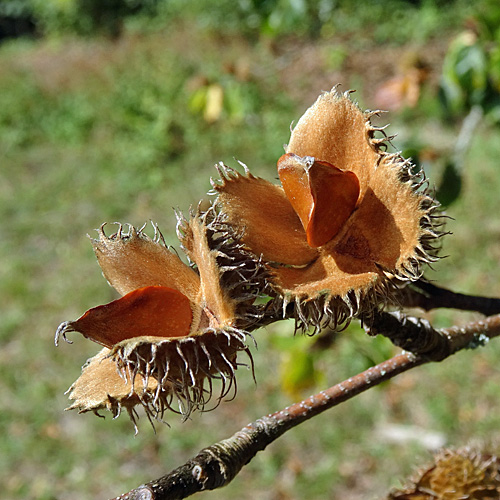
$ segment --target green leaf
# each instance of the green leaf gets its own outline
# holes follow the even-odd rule
[[[201,114],[205,108],[207,100],[207,88],[208,87],[204,86],[194,91],[190,97],[189,102],[189,107],[190,111],[196,114]]]
[[[473,34],[469,32],[464,32],[452,42],[444,60],[443,69],[440,85],[440,96],[445,107],[453,114],[458,114],[463,112],[469,107],[475,104],[484,104],[488,83],[488,58],[484,47],[475,39]]]
[[[280,378],[282,390],[296,399],[300,398],[304,390],[311,388],[315,385],[319,374],[315,368],[314,357],[309,351],[300,349],[294,349],[284,355],[281,363]]]
[[[440,203],[445,207],[450,205],[460,196],[462,188],[462,176],[455,163],[451,161],[446,164],[443,174],[440,185],[437,191],[437,197]]]

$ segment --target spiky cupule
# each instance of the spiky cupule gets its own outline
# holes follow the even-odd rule
[[[167,423],[163,421],[163,415],[165,410],[172,402],[174,398],[173,392],[165,389],[162,390],[162,400],[166,401],[162,408],[159,408],[155,401],[156,395],[156,391],[152,392],[148,390],[139,391],[124,399],[120,398],[116,398],[108,394],[106,400],[102,408],[83,409],[79,408],[79,413],[84,413],[91,410],[97,416],[104,418],[98,411],[104,408],[112,413],[113,419],[118,418],[121,414],[123,409],[125,409],[134,426],[135,434],[139,433],[137,421],[139,418],[139,414],[136,409],[137,405],[141,405],[154,430],[154,420]],[[68,410],[79,407],[71,406],[65,409]]]
[[[240,364],[236,360],[238,352],[245,351],[250,359],[250,365],[253,371],[252,359],[246,343],[251,336],[238,325],[233,311],[249,312],[254,299],[253,293],[242,294],[243,288],[238,288],[235,298],[220,287],[232,273],[249,273],[240,269],[240,264],[229,262],[227,269],[219,270],[218,261],[228,257],[217,250],[209,248],[207,238],[213,234],[206,227],[207,215],[203,218],[198,215],[185,224],[186,234],[181,241],[192,250],[188,255],[192,261],[191,267],[182,262],[177,255],[168,248],[159,230],[153,223],[156,235],[151,239],[141,230],[128,225],[128,231],[120,223],[116,232],[108,236],[102,227],[98,230],[99,238],[92,241],[100,264],[107,281],[124,295],[140,287],[154,285],[170,287],[186,295],[191,302],[193,318],[189,334],[185,336],[166,330],[164,336],[130,336],[112,345],[104,358],[100,355],[93,358],[72,387],[70,397],[76,402],[70,407],[85,412],[107,409],[117,416],[124,407],[135,423],[135,405],[142,405],[149,419],[162,419],[166,410],[177,412],[187,418],[194,409],[203,410],[215,394],[217,404],[223,397],[236,393],[235,371]],[[56,340],[67,332],[72,322],[66,322],[58,329]]]
[[[373,312],[382,310],[387,306],[397,306],[401,288],[421,278],[426,265],[431,265],[439,260],[440,243],[442,236],[448,233],[441,230],[444,223],[444,217],[440,210],[440,205],[429,193],[429,184],[423,170],[414,173],[412,163],[399,155],[383,153],[379,153],[385,155],[392,165],[399,170],[400,182],[410,187],[413,193],[420,197],[419,207],[421,214],[419,223],[420,231],[418,243],[414,249],[414,254],[396,269],[386,269],[379,265],[379,273],[369,286],[357,290],[353,289],[343,296],[332,295],[328,290],[320,291],[314,296],[303,296],[286,293],[272,281],[272,276],[268,281],[268,286],[276,292],[272,306],[276,310],[281,310],[284,317],[293,317],[298,331],[307,331],[312,327],[314,333],[326,327],[340,332],[349,325],[351,320],[362,315],[364,322],[369,324]],[[380,148],[384,142],[378,142],[375,147]]]
[[[121,342],[112,349],[109,355],[115,362],[121,376],[133,387],[138,376],[146,388],[150,378],[154,378],[158,384],[151,398],[145,402],[158,415],[162,416],[167,409],[179,412],[187,418],[193,410],[203,410],[214,394],[214,383],[219,380],[220,390],[217,396],[217,404],[232,391],[236,395],[236,370],[239,365],[236,360],[237,353],[243,351],[249,356],[251,368],[253,372],[252,358],[246,343],[248,333],[229,327],[217,330],[209,328],[197,335],[170,339],[162,339],[147,337],[140,337]],[[172,406],[172,402],[178,402],[179,410]]]
[[[297,293],[292,289],[283,288],[276,278],[276,270],[283,266],[278,262],[266,262],[267,274],[260,286],[261,290],[273,297],[273,302],[269,306],[282,312],[282,317],[295,317],[297,330],[307,330],[312,326],[314,331],[326,327],[338,330],[345,328],[351,319],[362,315],[365,322],[369,322],[372,311],[382,309],[386,304],[397,305],[398,291],[408,283],[417,280],[422,276],[425,265],[434,263],[439,259],[438,255],[440,238],[445,232],[441,230],[445,218],[439,211],[439,205],[430,194],[427,180],[423,171],[414,172],[414,167],[410,161],[402,158],[400,154],[389,154],[382,150],[391,138],[374,139],[375,133],[381,130],[371,126],[368,119],[374,113],[364,113],[367,118],[366,133],[369,143],[378,156],[377,168],[383,162],[383,168],[394,171],[402,189],[409,191],[412,197],[418,198],[418,238],[411,253],[392,268],[385,267],[375,261],[376,270],[371,281],[360,288],[352,288],[342,295],[336,294],[327,289],[317,289],[312,293]],[[255,261],[262,262],[262,258],[244,244],[244,235],[240,227],[235,227],[222,206],[215,222],[226,240],[234,241],[239,250],[252,257]],[[245,168],[244,175],[221,163],[217,167],[221,180],[211,182],[215,191],[224,191],[226,183],[247,181],[251,182],[257,179]]]
[[[395,289],[396,285],[394,280],[379,280],[373,286],[362,292],[358,290],[351,290],[346,296],[334,296],[327,291],[318,294],[312,297],[302,297],[297,295],[276,293],[269,307],[274,309],[276,315],[281,315],[284,319],[293,318],[295,322],[295,331],[308,332],[312,335],[326,328],[339,332],[346,329],[349,325],[352,319],[356,318],[362,314],[365,322],[369,322],[372,314],[376,310],[381,310],[384,304],[390,303],[392,296],[396,297]]]
[[[395,490],[388,496],[388,500],[407,500],[411,498],[426,500],[443,499],[450,500],[473,499],[495,499],[500,497],[500,460],[497,456],[479,452],[469,447],[455,450],[443,450],[437,453],[434,459],[434,464],[418,472],[406,488]]]

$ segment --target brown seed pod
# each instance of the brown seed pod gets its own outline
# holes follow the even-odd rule
[[[388,138],[375,138],[376,132],[383,129],[371,126],[370,119],[375,113],[362,112],[347,94],[339,94],[335,89],[321,95],[302,117],[292,131],[290,141],[278,163],[278,171],[283,187],[253,176],[246,170],[243,175],[222,165],[218,168],[222,180],[213,184],[218,197],[216,202],[227,225],[233,228],[234,237],[256,256],[260,256],[267,264],[270,275],[269,283],[276,296],[276,303],[286,312],[288,303],[294,303],[293,310],[299,327],[342,327],[353,317],[363,313],[366,319],[371,310],[392,300],[396,288],[421,276],[423,264],[437,261],[435,244],[440,235],[441,218],[436,212],[438,204],[426,191],[427,185],[423,172],[414,173],[412,164],[397,154],[386,153],[383,147]]]
[[[186,266],[174,252],[167,248],[160,232],[155,228],[155,238],[151,239],[145,233],[130,226],[126,233],[120,224],[117,232],[109,236],[104,233],[104,224],[98,231],[98,238],[93,241],[94,249],[105,278],[123,296],[110,303],[90,309],[77,320],[62,323],[56,333],[56,346],[60,337],[66,338],[67,333],[75,331],[106,348],[90,360],[84,368],[81,376],[70,389],[70,398],[76,402],[69,408],[76,408],[83,412],[107,409],[116,415],[123,405],[134,417],[133,408],[138,403],[145,407],[148,417],[161,418],[167,408],[187,416],[195,409],[203,409],[212,396],[214,380],[219,380],[221,387],[218,400],[236,390],[235,371],[238,365],[236,358],[238,352],[244,351],[250,356],[247,344],[248,333],[239,325],[251,323],[246,318],[253,310],[254,293],[246,293],[244,297],[233,296],[226,288],[232,281],[228,278],[234,271],[234,265],[219,266],[219,260],[231,260],[230,256],[209,247],[209,242],[214,246],[217,239],[207,222],[211,216],[211,212],[186,219],[179,217],[179,236],[194,267]],[[180,405],[177,411],[173,406],[176,402]]]
[[[500,498],[500,458],[491,455],[480,453],[469,448],[464,448],[457,450],[444,450],[436,455],[433,465],[420,471],[409,485],[403,489],[395,490],[389,495],[388,500],[460,500],[464,499],[487,500],[494,500]]]

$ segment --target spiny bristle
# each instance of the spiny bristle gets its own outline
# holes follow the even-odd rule
[[[386,279],[379,279],[373,287],[364,291],[352,290],[343,297],[333,295],[326,293],[320,293],[314,297],[299,297],[288,294],[284,296],[277,294],[268,306],[273,309],[275,315],[284,319],[291,318],[295,320],[295,330],[303,333],[308,332],[314,334],[326,328],[339,332],[347,328],[352,319],[362,316],[364,323],[369,323],[375,311],[380,311],[387,305],[398,306],[399,302],[400,290],[409,282],[415,280],[416,269],[412,268],[400,273],[391,272],[380,268],[381,273]],[[417,265],[416,261],[412,264]]]
[[[98,239],[92,238],[91,239],[95,244],[104,241],[108,241],[112,242],[119,241],[126,241],[138,238],[142,238],[163,246],[166,248],[171,249],[166,243],[165,239],[157,224],[151,220],[150,223],[153,229],[153,235],[151,238],[145,231],[149,223],[145,222],[139,229],[128,223],[123,224],[119,222],[110,223],[118,226],[116,231],[108,235],[105,231],[106,226],[111,224],[105,221],[96,231],[98,234]]]
[[[403,488],[392,491],[386,499],[391,500],[402,500],[415,499],[428,500],[441,499],[452,500],[475,499],[496,499],[500,497],[500,458],[493,454],[478,451],[468,447],[455,450],[446,449],[440,451],[435,455],[433,463],[417,472],[408,484]]]
[[[195,336],[151,342],[151,339],[123,342],[115,346],[110,354],[123,378],[133,387],[137,377],[141,378],[146,388],[150,377],[154,378],[158,383],[153,397],[146,391],[138,395],[143,406],[147,407],[150,415],[161,418],[166,410],[180,413],[187,418],[193,410],[204,410],[213,395],[213,381],[219,380],[221,385],[216,405],[236,387],[236,354],[241,351],[246,352],[252,361],[246,342],[247,332],[233,328],[226,328],[221,330],[207,329]],[[175,401],[179,406],[178,411],[172,406]],[[251,367],[253,373],[253,361]]]

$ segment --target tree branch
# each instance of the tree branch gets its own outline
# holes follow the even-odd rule
[[[439,287],[423,279],[421,279],[403,289],[399,298],[400,305],[407,308],[414,307],[420,308],[426,311],[438,308],[451,308],[459,310],[475,311],[488,316],[496,314],[500,314],[500,299],[456,293],[448,289]]]
[[[402,288],[397,296],[396,305],[401,308],[418,308],[428,311],[439,308],[447,308],[468,311],[478,312],[486,316],[491,316],[496,314],[500,314],[500,298],[495,298],[457,293],[445,288],[437,286],[422,278]],[[290,303],[284,316],[281,308],[268,307],[259,318],[251,324],[239,325],[244,329],[250,332],[266,326],[275,322],[292,318],[296,315],[293,308],[294,304]]]
[[[435,330],[427,324],[406,320],[406,326],[401,323],[401,318],[391,315],[381,319],[376,328],[382,327],[384,320],[394,332],[401,328],[422,338],[431,339],[424,347],[422,354],[402,353],[345,381],[278,412],[261,418],[243,428],[231,437],[202,450],[198,455],[170,473],[116,498],[115,500],[180,500],[200,491],[216,489],[229,483],[238,473],[256,454],[290,429],[324,411],[352,398],[358,394],[415,367],[431,361],[442,360],[460,350],[466,348],[474,348],[485,344],[489,339],[500,335],[500,315],[494,316],[459,327]],[[429,327],[436,333],[428,334]],[[418,333],[420,326],[425,331]],[[405,334],[400,334],[400,338],[405,338]],[[439,335],[438,342],[435,335]]]
[[[436,330],[427,320],[415,317],[407,316],[399,312],[376,311],[371,313],[369,317],[364,320],[366,332],[371,336],[382,335],[386,337],[392,341],[394,345],[412,353],[426,358],[430,361],[439,361],[448,357],[451,353],[452,346],[444,330]]]

